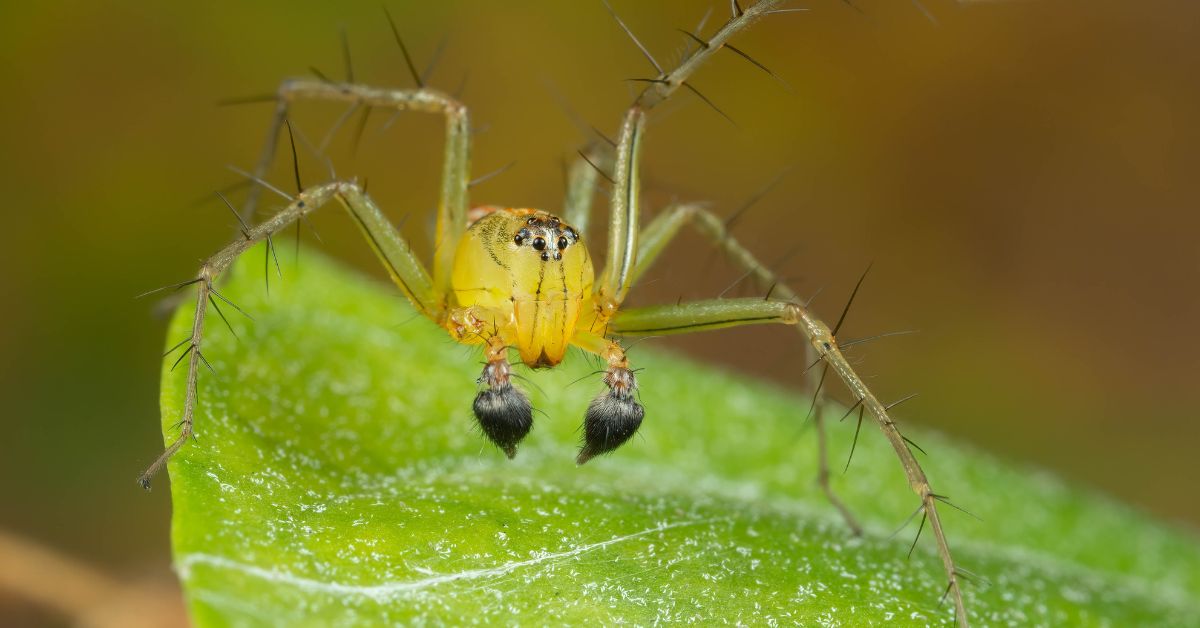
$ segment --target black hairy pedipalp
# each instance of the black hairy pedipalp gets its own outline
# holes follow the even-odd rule
[[[630,397],[619,397],[611,393],[604,393],[592,401],[586,414],[584,425],[584,444],[577,456],[577,464],[584,464],[593,457],[611,452],[623,444],[637,431],[644,417],[644,408]]]
[[[533,423],[531,402],[523,393],[508,383],[478,392],[473,404],[474,414],[484,435],[495,444],[511,459],[516,455],[517,445],[530,431]]]

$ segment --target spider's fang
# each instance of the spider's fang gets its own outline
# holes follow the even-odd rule
[[[487,389],[478,393],[474,401],[473,411],[484,435],[501,449],[510,460],[515,457],[518,443],[529,433],[532,426],[532,406],[526,395],[518,389],[512,386],[510,380],[511,375],[509,363],[501,360],[487,363],[479,381],[488,385]]]
[[[611,367],[606,374],[604,380],[610,391],[599,395],[590,403],[585,416],[583,433],[584,441],[576,460],[577,464],[584,464],[593,457],[611,452],[626,442],[639,428],[644,417],[644,407],[633,398],[637,386],[635,376],[631,370],[621,367]]]

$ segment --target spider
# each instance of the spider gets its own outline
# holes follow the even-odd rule
[[[196,286],[197,305],[190,336],[174,348],[187,347],[180,359],[188,358],[188,374],[180,434],[137,480],[148,489],[151,478],[193,436],[199,368],[207,363],[200,349],[209,304],[221,315],[219,301],[233,307],[213,283],[243,252],[264,239],[272,251],[271,235],[331,202],[341,205],[353,219],[399,289],[417,311],[444,329],[455,342],[482,346],[485,361],[472,411],[483,434],[510,458],[533,427],[533,407],[527,395],[514,385],[510,354],[531,368],[552,368],[562,361],[570,345],[600,357],[604,364],[604,389],[586,408],[576,463],[615,451],[639,430],[646,413],[635,395],[639,384],[621,340],[642,336],[690,333],[742,325],[783,324],[795,328],[807,339],[814,366],[822,363],[821,382],[832,369],[857,400],[846,414],[869,412],[892,445],[912,489],[920,497],[921,529],[928,523],[935,538],[948,582],[944,596],[952,596],[959,625],[968,623],[956,567],[938,514],[937,503],[949,503],[935,492],[889,413],[843,355],[836,334],[843,320],[831,327],[811,312],[791,290],[728,231],[726,222],[697,203],[672,204],[643,226],[639,199],[639,160],[648,112],[683,86],[705,100],[687,81],[709,58],[725,47],[759,65],[729,43],[730,38],[764,15],[789,11],[777,8],[782,0],[761,0],[743,10],[736,0],[731,3],[731,18],[709,39],[686,33],[697,45],[670,71],[664,70],[613,12],[616,21],[657,70],[622,118],[618,139],[580,152],[582,159],[570,169],[566,207],[561,216],[540,209],[487,206],[468,210],[470,127],[468,109],[455,98],[422,84],[390,15],[387,16],[417,88],[385,89],[349,82],[297,78],[283,82],[271,100],[277,103],[267,142],[255,173],[249,176],[255,184],[243,214],[238,214],[242,236],[206,260],[195,278],[162,290]],[[431,271],[356,180],[337,180],[303,189],[292,197],[262,180],[285,124],[291,137],[289,105],[302,100],[334,101],[397,111],[421,111],[443,115],[447,129]],[[719,298],[670,305],[624,308],[629,288],[658,260],[666,245],[688,224],[709,238],[749,275],[772,287],[768,298]],[[585,234],[598,175],[611,180],[607,244],[603,266],[597,274]],[[862,534],[861,527],[829,487],[823,423],[819,411],[813,415],[818,434],[819,485],[855,534]],[[259,193],[266,188],[283,196],[289,203],[264,222],[251,227],[239,216],[252,215]]]

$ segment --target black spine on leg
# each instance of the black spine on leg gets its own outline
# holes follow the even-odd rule
[[[488,363],[479,381],[488,383],[488,388],[478,393],[473,404],[473,410],[477,420],[485,436],[495,444],[511,459],[516,455],[517,445],[530,431],[533,424],[531,403],[527,397],[509,382],[509,368],[506,362]]]
[[[636,383],[632,372],[623,368],[613,368],[606,374],[605,382],[611,389],[594,399],[589,405],[585,417],[583,433],[583,444],[577,456],[577,464],[584,464],[593,457],[611,452],[626,442],[639,428],[644,417],[644,408],[634,398]]]

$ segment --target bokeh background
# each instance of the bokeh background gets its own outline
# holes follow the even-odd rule
[[[902,0],[810,0],[808,13],[774,16],[734,41],[783,80],[778,82],[731,53],[701,71],[693,83],[735,121],[731,124],[686,92],[653,114],[646,146],[644,186],[649,212],[674,199],[706,199],[717,213],[731,214],[781,173],[787,173],[737,224],[736,235],[779,267],[828,319],[836,318],[860,272],[875,261],[842,336],[919,329],[854,351],[884,399],[920,392],[900,416],[1016,462],[1048,469],[1188,527],[1200,524],[1197,376],[1200,371],[1200,261],[1197,176],[1200,154],[1200,3],[1183,0],[1062,0],[994,2],[923,1],[933,20]],[[226,165],[253,166],[271,105],[216,106],[221,99],[270,93],[282,77],[309,74],[311,66],[332,77],[344,76],[339,31],[348,32],[356,79],[404,87],[411,82],[377,3],[6,3],[0,10],[0,187],[4,192],[0,239],[0,529],[95,567],[99,576],[169,588],[169,494],[140,492],[132,479],[161,449],[156,398],[165,319],[137,293],[186,278],[233,233],[234,221],[212,194],[239,180]],[[429,80],[446,91],[460,91],[475,116],[474,174],[517,164],[473,190],[473,202],[559,208],[563,191],[562,166],[595,127],[611,135],[648,64],[597,2],[389,2],[419,68],[438,58]],[[414,113],[383,129],[388,115],[375,115],[353,153],[353,120],[326,149],[340,174],[369,177],[372,193],[422,249],[427,251],[441,155],[441,119]],[[651,343],[796,387],[804,364],[800,339],[778,329],[745,329]],[[699,238],[687,235],[634,296],[640,302],[715,295],[739,276]],[[675,28],[694,28],[710,4],[705,1],[612,2],[661,62],[674,62],[687,42]],[[314,219],[322,250],[382,277],[346,218],[331,211]],[[312,106],[297,111],[296,128],[317,145],[342,109]],[[0,611],[32,623],[59,616],[0,588]],[[301,157],[308,182],[327,175],[302,144]],[[725,17],[726,3],[715,1],[708,31]],[[271,180],[291,188],[286,160]],[[727,294],[755,294],[755,286],[740,283]]]

